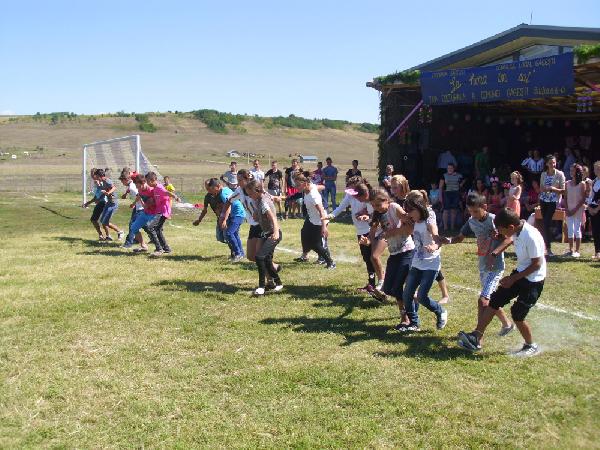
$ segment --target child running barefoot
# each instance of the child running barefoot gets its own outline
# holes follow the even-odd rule
[[[106,203],[99,218],[106,235],[105,241],[113,241],[109,233],[109,228],[117,232],[118,240],[123,240],[124,233],[115,225],[110,222],[111,218],[118,208],[118,201],[116,197],[116,187],[112,181],[106,175],[105,171],[99,168],[96,173],[99,181],[100,192],[106,197]]]
[[[471,193],[467,198],[466,203],[470,216],[467,222],[462,227],[458,236],[450,238],[442,238],[442,242],[446,244],[457,244],[462,242],[471,229],[477,240],[477,253],[479,257],[479,271],[481,286],[481,290],[478,301],[478,311],[477,318],[480,319],[484,309],[489,303],[491,295],[496,289],[504,271],[504,261],[503,250],[510,245],[511,241],[501,241],[498,237],[498,233],[494,223],[495,216],[487,211],[486,198],[477,193]],[[514,325],[507,318],[504,312],[501,308],[496,311],[496,315],[503,325],[498,336],[505,336],[514,329]]]
[[[584,181],[583,176],[583,168],[578,164],[573,164],[570,169],[571,180],[567,181],[565,187],[566,191],[565,200],[565,204],[569,251],[563,256],[571,256],[574,258],[579,258],[582,235],[582,224],[584,212],[584,207],[587,190],[587,185]]]
[[[295,183],[304,195],[304,202],[307,212],[307,216],[301,230],[301,239],[303,252],[302,257],[297,260],[307,261],[307,253],[313,250],[325,261],[327,269],[335,269],[336,266],[332,259],[328,248],[324,245],[328,236],[328,228],[327,230],[328,219],[323,206],[321,196],[317,188],[305,174],[298,174],[295,178]]]
[[[94,183],[94,197],[87,202],[82,205],[83,208],[87,208],[90,204],[95,203],[95,206],[91,215],[90,220],[98,234],[98,242],[105,242],[106,238],[101,229],[99,220],[103,210],[106,204],[106,196],[101,193],[102,189],[100,185],[100,181],[97,176],[97,169],[93,168],[91,171],[91,176]]]
[[[352,220],[357,236],[357,240],[362,257],[367,269],[368,277],[367,284],[362,288],[357,289],[361,292],[372,292],[375,286],[375,270],[371,258],[371,246],[368,238],[370,229],[369,223],[370,217],[373,212],[373,208],[369,202],[369,198],[370,186],[360,177],[352,177],[348,180],[345,196],[340,204],[327,216],[331,221],[345,211],[347,207],[350,207]]]
[[[147,225],[152,239],[156,247],[155,252],[150,256],[159,257],[166,253],[171,253],[172,251],[165,239],[163,232],[164,223],[171,217],[171,204],[170,199],[174,197],[177,202],[181,201],[178,196],[166,190],[164,186],[158,182],[157,174],[153,172],[149,172],[146,176],[146,180],[149,186],[153,188],[153,198],[157,214]]]
[[[537,229],[518,217],[515,212],[505,207],[496,216],[494,220],[495,225],[500,233],[508,238],[513,237],[514,244],[517,257],[517,267],[510,275],[501,279],[499,288],[491,295],[489,305],[485,307],[479,319],[475,329],[472,333],[459,332],[458,345],[470,351],[481,350],[484,332],[496,313],[498,309],[510,303],[513,298],[518,300],[511,306],[511,315],[514,322],[525,341],[523,347],[513,355],[524,357],[535,355],[539,353],[539,348],[533,339],[531,329],[525,319],[531,307],[535,305],[542,292],[546,275],[546,263],[544,255],[545,247],[543,237]]]
[[[409,324],[401,324],[396,329],[401,332],[420,331],[418,309],[414,303],[414,295],[418,288],[417,298],[419,303],[436,314],[436,326],[439,331],[447,325],[447,311],[429,297],[429,291],[441,266],[441,256],[439,247],[436,242],[439,238],[436,224],[428,222],[429,211],[425,203],[408,198],[405,203],[405,210],[414,223],[413,237],[415,248],[411,266],[403,293],[404,308],[409,320]]]
[[[384,283],[382,289],[383,293],[393,296],[396,300],[400,311],[401,321],[403,318],[404,311],[403,304],[403,288],[411,266],[413,255],[414,245],[411,235],[413,229],[412,222],[407,222],[405,212],[397,203],[393,202],[385,189],[381,188],[374,191],[371,200],[372,206],[379,216],[378,225],[382,229],[383,235],[387,243],[390,255],[387,261]],[[372,227],[370,236],[373,240],[375,231]],[[373,295],[377,300],[384,301],[380,297]]]
[[[255,216],[262,230],[260,247],[255,256],[255,261],[257,265],[259,277],[259,286],[254,292],[255,295],[264,295],[266,287],[265,281],[267,275],[272,279],[274,284],[273,291],[277,292],[283,289],[282,283],[278,273],[280,268],[273,265],[273,255],[275,248],[282,239],[282,234],[277,220],[275,206],[269,194],[265,192],[262,182],[258,180],[251,180],[247,185],[247,194],[256,204]]]

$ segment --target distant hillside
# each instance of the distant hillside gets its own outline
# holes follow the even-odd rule
[[[83,144],[133,134],[140,134],[143,151],[153,163],[159,165],[161,173],[172,175],[179,189],[187,192],[197,190],[205,178],[223,173],[230,159],[226,155],[227,151],[234,149],[241,153],[261,155],[261,162],[265,168],[273,158],[279,160],[282,167],[287,167],[291,158],[299,154],[314,155],[321,161],[330,155],[343,174],[350,167],[352,159],[358,159],[362,170],[371,179],[375,178],[374,170],[377,160],[377,133],[365,132],[360,124],[322,119],[304,119],[293,116],[286,118],[267,118],[244,115],[225,119],[224,130],[216,133],[210,123],[211,112],[184,112],[132,114],[124,112],[91,116],[66,113],[56,113],[27,116],[0,116],[0,159],[0,190],[18,188],[17,184],[23,184],[23,189],[28,189],[33,179],[37,190],[45,190],[52,186],[66,190],[75,190],[79,188]],[[241,167],[245,167],[251,162],[247,156],[239,159]],[[211,117],[224,118],[219,112]],[[17,156],[16,160],[11,159],[12,154]],[[340,177],[340,185],[345,181]]]
[[[37,113],[30,116],[14,116],[6,118],[10,122],[14,122],[34,120],[40,122],[46,122],[52,125],[68,122],[93,121],[99,118],[114,117],[118,118],[127,117],[133,117],[138,123],[138,127],[141,131],[152,132],[158,131],[152,119],[158,117],[164,117],[171,114],[184,118],[193,118],[202,122],[211,130],[217,133],[226,134],[230,132],[244,133],[248,130],[243,124],[247,122],[253,122],[267,129],[271,129],[275,127],[285,128],[315,130],[326,128],[341,130],[355,130],[367,133],[379,133],[379,126],[371,123],[354,123],[347,121],[324,118],[320,119],[308,119],[290,114],[289,116],[265,117],[257,115],[237,114],[227,113],[209,109],[201,109],[188,112],[172,111],[165,113],[155,112],[137,113],[133,112],[127,113],[123,111],[96,115],[80,115],[70,112]]]

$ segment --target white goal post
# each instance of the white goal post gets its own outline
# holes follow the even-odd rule
[[[151,163],[142,151],[140,137],[139,135],[131,135],[122,137],[94,142],[83,145],[82,178],[82,187],[83,203],[87,202],[87,196],[88,192],[93,191],[94,186],[91,182],[90,171],[93,168],[109,169],[114,176],[117,176],[124,167],[128,167],[133,169],[137,172],[145,174],[152,171],[160,177],[157,167]]]

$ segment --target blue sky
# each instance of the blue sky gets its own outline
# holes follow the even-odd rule
[[[78,113],[112,112],[121,110],[139,112],[212,108],[228,112],[268,115],[287,115],[378,122],[378,97],[375,91],[365,87],[365,82],[376,76],[407,68],[477,41],[529,20],[533,10],[533,24],[594,27],[600,24],[600,1],[513,1],[491,2],[451,1],[407,2],[380,0],[376,2],[354,1],[233,1],[225,2],[185,1],[54,1],[0,0],[0,113],[32,114],[36,112],[71,111]]]

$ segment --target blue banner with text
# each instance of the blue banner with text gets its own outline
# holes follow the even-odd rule
[[[486,67],[463,68],[421,73],[420,80],[422,95],[425,104],[436,105],[501,101],[564,96],[574,94],[573,53],[566,53],[561,55],[499,64]]]

